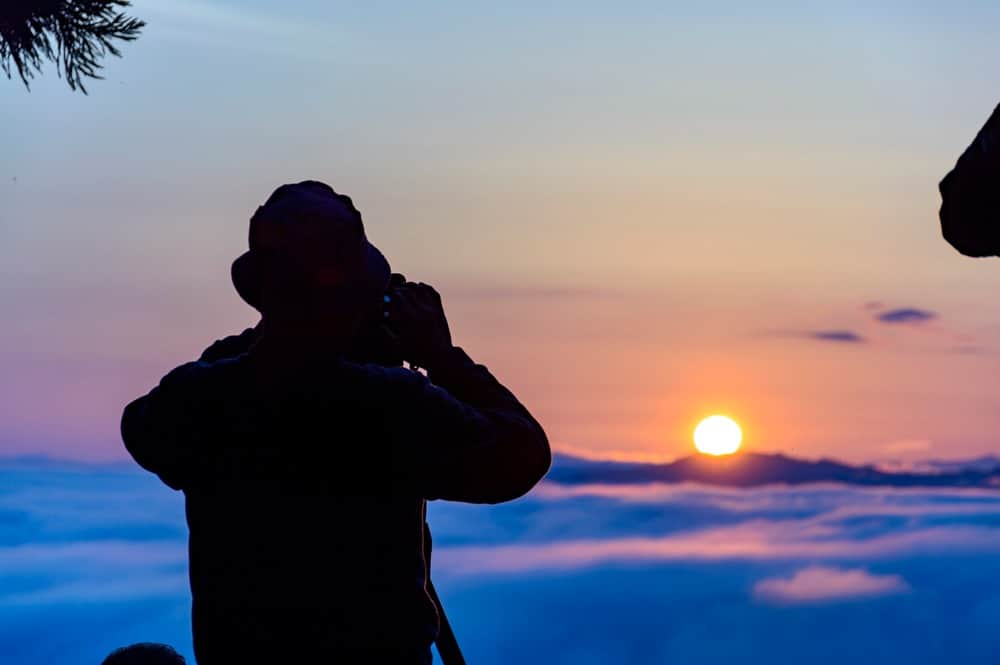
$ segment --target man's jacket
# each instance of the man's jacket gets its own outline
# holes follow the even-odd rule
[[[292,662],[292,657],[307,657],[312,662],[425,662],[439,623],[426,589],[427,571],[422,542],[424,500],[439,499],[492,504],[522,496],[542,478],[551,460],[545,432],[524,407],[483,366],[473,363],[462,350],[455,347],[427,377],[408,369],[356,364],[337,356],[311,358],[306,366],[267,370],[252,354],[239,352],[253,335],[249,332],[217,342],[197,361],[182,365],[165,376],[157,387],[125,408],[121,427],[125,446],[137,462],[186,496],[195,651],[199,663]]]

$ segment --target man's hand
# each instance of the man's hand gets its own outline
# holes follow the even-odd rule
[[[439,294],[432,286],[422,283],[407,282],[392,290],[387,308],[388,316],[387,323],[389,328],[397,337],[403,357],[410,363],[421,367],[434,368],[438,362],[452,347],[451,334]]]

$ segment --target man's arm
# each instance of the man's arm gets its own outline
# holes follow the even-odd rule
[[[121,435],[126,448],[141,467],[158,475],[164,483],[174,489],[183,489],[190,468],[192,451],[196,449],[205,409],[197,388],[199,371],[205,366],[199,361],[180,366],[169,373],[148,394],[133,401],[124,408],[121,424]]]
[[[392,325],[398,330],[412,360],[428,370],[428,378],[413,375],[413,391],[405,396],[403,430],[399,443],[405,463],[412,466],[415,477],[426,498],[481,503],[497,503],[514,499],[528,492],[546,473],[551,462],[550,446],[543,429],[524,406],[484,366],[474,363],[462,349],[452,345],[440,298],[431,287],[421,284],[412,286],[397,295],[399,301],[394,308]]]
[[[444,442],[444,449],[429,474],[434,486],[430,488],[444,499],[481,503],[497,503],[514,499],[525,494],[545,476],[551,463],[550,447],[543,429],[524,406],[483,366],[473,362],[461,348],[455,347],[429,367],[429,377],[432,385],[425,389],[428,393],[441,392],[445,395],[425,395],[425,401],[454,399],[462,407],[424,407],[432,413],[436,410],[470,411],[459,416],[465,421],[455,433],[467,436],[464,440]],[[442,432],[442,439],[447,438],[447,432]]]
[[[121,434],[126,448],[140,466],[160,476],[164,483],[175,489],[181,489],[192,461],[193,439],[197,437],[206,411],[206,402],[198,397],[198,376],[205,364],[237,356],[248,351],[260,336],[260,325],[217,340],[202,352],[198,361],[185,364],[168,373],[152,391],[128,404],[124,410],[121,423]]]

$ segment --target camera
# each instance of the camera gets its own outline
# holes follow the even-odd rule
[[[381,305],[378,311],[378,315],[374,320],[370,320],[358,335],[349,357],[353,361],[366,364],[372,363],[389,367],[398,367],[403,365],[404,361],[400,340],[392,328],[390,308],[395,298],[396,289],[407,282],[402,274],[392,273],[388,287],[381,295]]]

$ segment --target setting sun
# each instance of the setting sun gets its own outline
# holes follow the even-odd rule
[[[742,432],[740,426],[731,418],[721,415],[712,415],[702,420],[694,430],[694,441],[696,449],[702,453],[719,456],[735,453],[740,447],[742,440]]]

